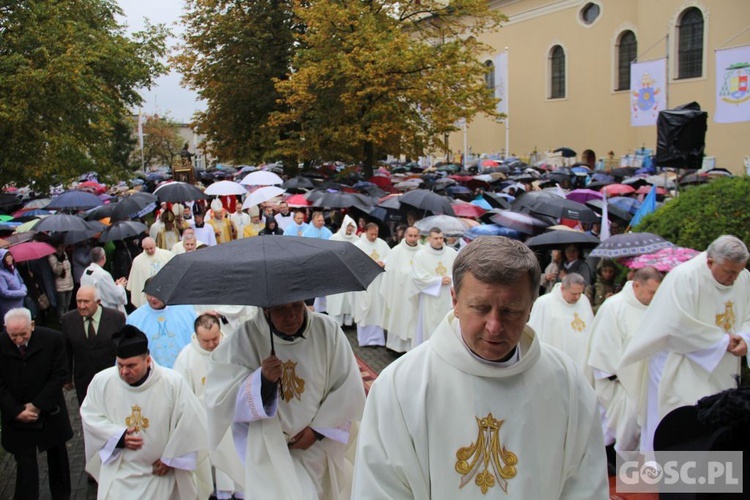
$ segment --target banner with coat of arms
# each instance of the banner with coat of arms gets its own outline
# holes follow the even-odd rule
[[[660,59],[651,61],[631,64],[631,85],[630,104],[631,126],[651,126],[655,125],[660,111],[666,109],[666,59]]]
[[[750,90],[749,86],[750,74],[750,45],[716,51],[716,108],[713,120],[718,123],[728,123],[750,121]]]

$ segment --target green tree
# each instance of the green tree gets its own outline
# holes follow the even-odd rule
[[[179,134],[180,125],[168,116],[146,115],[142,117],[143,139],[143,164],[147,167],[154,167],[163,166],[174,167],[185,141]],[[141,152],[139,147],[132,151],[130,163],[140,169],[141,165]]]
[[[114,0],[0,0],[0,163],[0,185],[11,182],[23,185],[31,182],[40,190],[53,183],[67,181],[86,171],[95,170],[104,178],[122,175],[127,168],[127,154],[134,143],[127,133],[130,110],[142,102],[137,89],[152,85],[155,77],[166,70],[160,59],[166,55],[166,27],[149,25],[129,38],[115,16],[123,14]]]
[[[284,79],[289,69],[293,50],[293,32],[295,27],[290,0],[256,0],[244,2],[233,0],[186,0],[187,12],[182,18],[185,28],[183,43],[173,61],[182,74],[188,87],[196,91],[208,104],[206,111],[198,112],[194,119],[199,132],[206,135],[208,145],[215,157],[239,163],[263,161],[267,157],[283,130],[273,131],[265,127],[269,114],[280,109],[279,95],[274,86],[275,80]]]
[[[485,69],[478,56],[490,48],[477,40],[480,34],[499,28],[504,16],[490,9],[486,0],[454,0],[449,3],[433,0],[406,3],[392,0],[316,0],[309,3],[295,3],[295,12],[306,29],[297,36],[301,49],[295,53],[291,78],[278,80],[277,87],[287,107],[273,116],[273,125],[298,126],[280,145],[282,152],[297,153],[304,160],[338,159],[363,162],[366,175],[371,175],[375,158],[388,153],[415,157],[430,149],[443,148],[443,134],[456,129],[454,124],[460,117],[470,120],[478,113],[495,115],[495,99],[483,80]]]
[[[633,230],[655,233],[677,245],[704,251],[712,241],[722,234],[732,234],[746,242],[750,242],[750,212],[746,208],[750,195],[750,177],[740,177],[716,179],[707,184],[690,188],[642,220]]]

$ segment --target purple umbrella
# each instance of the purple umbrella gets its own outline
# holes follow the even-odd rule
[[[572,191],[566,195],[567,199],[580,203],[585,203],[592,199],[603,199],[602,193],[589,189],[577,189]]]

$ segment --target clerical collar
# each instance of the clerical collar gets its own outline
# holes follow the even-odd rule
[[[276,329],[269,317],[266,317],[267,322],[272,333],[283,340],[288,341],[293,341],[299,338],[305,339],[303,334],[307,326],[308,317],[307,316],[307,312],[305,312],[305,316],[302,323],[301,327],[292,335],[288,335]]]
[[[205,227],[205,220],[203,223],[199,224],[196,221],[195,223],[195,227],[197,228],[201,228]]]
[[[436,252],[442,252],[444,250],[445,246],[445,245],[438,249],[435,248],[430,245],[429,244],[429,248]]]
[[[134,387],[139,387],[145,383],[145,382],[148,378],[151,372],[151,366],[149,366],[146,373],[143,378],[136,382],[132,384],[129,384],[129,386]]]
[[[477,361],[488,366],[499,368],[506,368],[514,365],[520,361],[520,348],[516,345],[510,358],[505,361],[493,361],[485,359],[479,356],[471,350],[464,340],[460,330],[460,326],[457,324],[456,332],[462,344],[470,355]]]

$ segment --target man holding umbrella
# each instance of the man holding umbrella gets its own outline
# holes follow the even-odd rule
[[[352,437],[352,423],[361,420],[365,396],[357,364],[345,335],[332,319],[307,310],[303,301],[289,303],[261,309],[213,352],[207,378],[205,399],[208,413],[210,446],[215,449],[230,426],[245,465],[244,483],[256,498],[332,499],[348,498],[353,465],[344,456]],[[229,470],[229,466],[216,462],[215,466]]]

